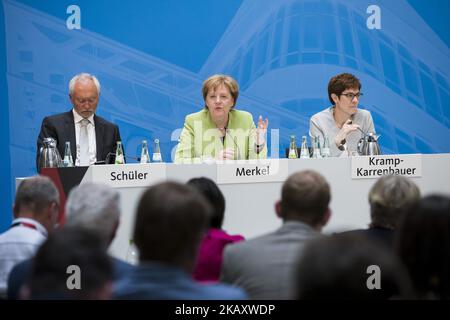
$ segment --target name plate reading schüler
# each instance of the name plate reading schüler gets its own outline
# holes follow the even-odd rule
[[[88,170],[92,170],[92,180],[98,182],[106,184],[114,188],[135,187],[143,187],[152,185],[156,182],[160,182],[166,179],[166,168],[165,164],[159,164],[136,164],[114,165],[91,166]]]
[[[245,183],[272,182],[277,182],[284,181],[288,175],[288,170],[287,161],[281,161],[277,159],[266,159],[264,160],[233,161],[220,164],[217,164],[217,183],[220,184]]]
[[[407,177],[422,177],[422,158],[421,154],[412,154],[410,155],[390,155],[368,156],[356,156],[351,158],[351,165],[352,179],[377,178],[386,175],[399,175]]]

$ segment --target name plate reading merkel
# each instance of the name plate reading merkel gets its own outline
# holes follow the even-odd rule
[[[157,182],[160,182],[166,179],[166,168],[165,164],[156,163],[154,164],[136,164],[114,165],[91,166],[92,172],[92,181],[106,184],[114,188],[135,187],[143,187],[151,185]]]
[[[221,163],[217,163],[217,183],[220,184],[247,183],[270,182],[277,182],[284,181],[288,175],[288,162],[277,159],[265,159],[263,160],[233,161],[228,161]]]
[[[368,156],[356,156],[351,158],[351,165],[352,179],[377,178],[386,175],[399,175],[407,177],[422,177],[422,156],[419,154],[412,154],[410,155],[390,155]]]

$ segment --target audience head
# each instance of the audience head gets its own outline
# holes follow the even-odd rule
[[[28,218],[36,220],[40,223],[50,232],[54,229],[54,225],[57,223],[59,208],[59,193],[53,182],[48,177],[42,176],[35,176],[22,181],[17,189],[13,212],[14,212],[14,218]]]
[[[387,176],[384,176],[378,179],[371,189],[368,196],[371,212],[371,227],[382,227],[391,229],[395,229],[402,216],[415,206],[420,199],[420,191],[416,184],[411,180],[405,177],[394,175]]]
[[[74,227],[65,227],[54,232],[38,250],[32,264],[32,268],[29,283],[24,296],[33,299],[107,299],[111,297],[112,265],[99,236],[91,230]]]
[[[409,272],[418,295],[422,298],[450,299],[450,196],[430,195],[420,200],[419,204],[404,216],[398,230],[397,244],[398,252],[402,260]]]
[[[361,236],[346,234],[338,234],[328,237],[324,237],[307,244],[300,256],[297,273],[298,299],[383,299],[410,298],[411,286],[407,275],[399,259],[391,252]]]
[[[134,230],[134,241],[139,250],[141,262],[154,261],[174,265],[183,268],[190,273],[194,266],[199,245],[209,224],[211,207],[205,198],[189,186],[184,185],[174,182],[166,182],[152,186],[146,190],[139,201]]]
[[[328,183],[322,175],[312,170],[306,170],[292,174],[285,182],[282,187],[281,201],[277,203],[276,208],[277,213],[284,221],[291,220],[298,220],[320,230],[327,222],[330,216],[329,202],[331,197],[330,192],[330,187]]]
[[[87,183],[81,184],[72,189],[66,203],[66,219],[65,226],[77,226],[93,230],[98,233],[106,248],[112,242],[119,224],[120,212],[119,193],[107,185],[95,183]]]
[[[199,178],[194,178],[189,180],[187,184],[195,189],[201,193],[210,203],[213,208],[210,223],[210,227],[213,228],[221,229],[224,217],[225,207],[225,199],[221,191],[215,182],[210,179],[203,177]]]

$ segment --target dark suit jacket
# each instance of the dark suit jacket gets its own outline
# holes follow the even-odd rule
[[[285,221],[279,229],[271,233],[260,236],[256,238],[228,245],[225,247],[221,273],[221,281],[230,284],[243,288],[248,294],[250,299],[261,300],[276,300],[280,299],[285,300],[293,299],[295,295],[296,282],[295,277],[295,271],[298,264],[298,259],[306,243],[322,235],[318,232],[308,225],[298,221]]]
[[[367,229],[349,230],[351,231],[341,232],[344,234],[349,234],[353,235],[362,236],[372,241],[375,241],[384,246],[390,249],[394,250],[394,240],[395,232],[394,230],[381,227],[371,227]]]
[[[129,273],[114,284],[114,298],[126,300],[132,299],[181,300],[243,300],[247,298],[246,294],[242,290],[238,288],[222,284],[201,284],[194,281],[190,275],[179,267],[154,261],[147,261],[134,267]]]
[[[40,149],[43,144],[43,138],[51,137],[57,140],[57,148],[62,158],[64,154],[65,142],[70,141],[72,157],[75,162],[76,158],[76,140],[74,119],[72,109],[70,111],[55,115],[46,117],[43,119],[40,132],[37,141],[37,146],[36,167],[39,168],[39,157]],[[94,115],[95,130],[96,136],[96,155],[97,161],[105,161],[109,153],[115,154],[117,145],[117,141],[121,141],[120,133],[118,126],[108,121],[101,117]]]

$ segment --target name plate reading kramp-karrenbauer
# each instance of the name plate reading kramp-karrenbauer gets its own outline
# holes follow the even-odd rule
[[[355,156],[351,158],[351,169],[352,179],[358,179],[377,178],[386,175],[399,175],[407,177],[422,177],[422,154],[411,154],[409,155],[390,155],[368,156]]]

